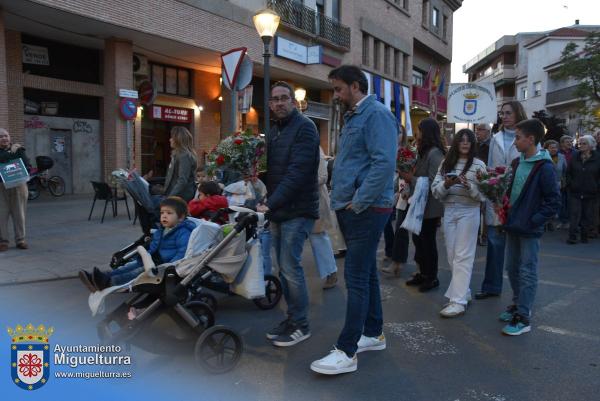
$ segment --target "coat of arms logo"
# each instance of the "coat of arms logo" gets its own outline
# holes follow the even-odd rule
[[[463,109],[463,111],[465,115],[472,115],[476,113],[477,109],[477,100],[479,96],[479,94],[475,92],[468,92],[462,95],[466,98],[465,99]]]
[[[26,390],[35,390],[46,384],[50,376],[49,337],[55,332],[52,327],[46,328],[43,324],[35,327],[30,323],[25,327],[18,325],[14,328],[8,328],[7,331],[11,339],[11,374],[13,382],[18,386]]]

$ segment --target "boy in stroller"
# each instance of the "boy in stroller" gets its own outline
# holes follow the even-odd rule
[[[154,259],[159,258],[156,262],[163,263],[173,262],[182,259],[186,251],[191,232],[196,228],[196,224],[186,218],[188,214],[187,205],[183,199],[172,195],[162,200],[160,204],[160,220],[161,228],[156,230],[153,234],[148,252]],[[83,270],[79,272],[79,278],[91,292],[100,291],[108,287],[123,284],[135,278],[144,271],[142,262],[139,257],[134,260],[112,271],[104,272],[95,267],[92,274]]]
[[[188,206],[191,217],[202,218],[206,220],[211,220],[221,225],[228,223],[227,215],[219,215],[220,209],[226,209],[228,206],[227,198],[221,195],[221,189],[217,183],[213,181],[206,181],[199,184],[198,188],[199,198],[189,201]]]

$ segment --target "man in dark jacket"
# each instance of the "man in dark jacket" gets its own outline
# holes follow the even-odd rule
[[[490,145],[491,133],[490,129],[489,124],[478,124],[475,129],[478,147],[477,148],[477,158],[481,159],[487,166]]]
[[[293,89],[287,82],[275,82],[271,89],[269,104],[276,121],[268,134],[267,161],[267,203],[256,208],[260,212],[266,212],[271,224],[271,231],[279,265],[284,297],[288,306],[287,319],[266,334],[275,346],[292,346],[310,337],[310,331],[308,321],[308,293],[301,261],[301,256],[304,243],[312,231],[315,221],[319,216],[318,174],[319,156],[319,137],[315,124],[296,109]]]
[[[539,247],[539,239],[544,231],[544,225],[557,214],[560,207],[560,194],[551,158],[546,150],[537,150],[537,147],[544,135],[544,126],[538,119],[520,121],[516,126],[515,145],[521,156],[512,162],[513,176],[507,194],[510,206],[504,228],[507,233],[505,255],[505,266],[513,292],[513,303],[500,316],[500,320],[508,323],[501,331],[507,335],[518,335],[531,331],[530,319],[537,286],[537,270]]]

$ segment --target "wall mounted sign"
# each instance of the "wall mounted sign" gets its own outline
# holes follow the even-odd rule
[[[156,87],[154,86],[152,82],[148,80],[143,80],[140,84],[138,88],[139,99],[141,104],[149,106],[153,103],[156,97],[157,93]]]
[[[138,91],[134,90],[124,89],[119,89],[119,97],[131,98],[136,99],[138,98]]]
[[[119,104],[119,110],[122,118],[126,120],[134,120],[137,115],[137,104],[136,99],[126,98],[122,98]]]
[[[22,46],[22,62],[25,64],[50,65],[48,51],[47,47],[36,46],[23,43]]]
[[[281,37],[276,35],[275,40],[275,55],[295,61],[304,64],[321,64],[322,58],[322,46],[318,45],[308,47],[303,45]]]
[[[152,115],[153,119],[158,120],[175,122],[184,123],[191,123],[193,118],[193,110],[189,109],[168,106],[164,106],[152,105]]]

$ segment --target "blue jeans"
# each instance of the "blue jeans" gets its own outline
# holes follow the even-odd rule
[[[280,223],[271,223],[271,231],[273,242],[280,271],[279,274],[281,280],[284,297],[288,306],[287,316],[294,323],[299,326],[308,328],[308,294],[306,282],[303,269],[301,265],[301,257],[304,243],[309,236],[315,223],[314,219],[303,218],[299,217]]]
[[[513,290],[513,302],[517,307],[517,313],[524,317],[529,318],[531,315],[531,311],[535,298],[538,280],[537,273],[539,246],[539,238],[534,238],[520,237],[509,233],[506,237],[506,267],[510,283]]]
[[[331,242],[326,231],[319,233],[310,233],[309,239],[313,253],[315,262],[320,278],[322,279],[335,272],[337,272],[337,267],[336,265]]]
[[[395,218],[395,209],[394,212],[389,215],[389,218],[384,228],[384,235],[385,249],[384,247],[385,256],[391,259],[393,254],[394,240],[394,236],[393,221]]]
[[[108,273],[110,277],[110,285],[113,286],[120,285],[128,282],[132,280],[141,274],[144,270],[143,265],[136,259],[135,259],[116,269]]]
[[[264,229],[259,236],[259,240],[261,245],[262,251],[263,262],[264,274],[272,274],[271,248],[272,244],[272,238],[271,233],[269,229]]]
[[[337,210],[337,216],[340,228],[346,242],[347,250],[344,267],[344,275],[347,291],[347,306],[344,326],[338,338],[336,347],[351,357],[356,353],[358,342],[362,334],[369,337],[379,336],[382,332],[383,321],[381,299],[376,257],[378,243],[385,225],[389,219],[389,214],[375,212],[370,208],[359,214],[351,210]]]
[[[482,284],[481,290],[488,293],[499,294],[502,292],[503,278],[504,258],[506,235],[502,232],[500,232],[499,227],[488,225],[487,252],[484,280]]]

